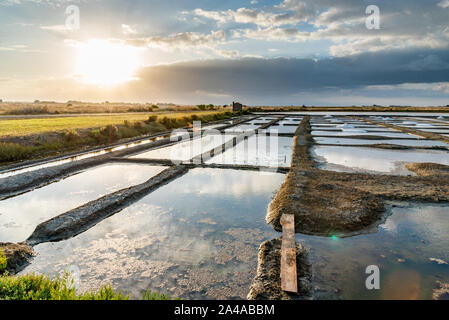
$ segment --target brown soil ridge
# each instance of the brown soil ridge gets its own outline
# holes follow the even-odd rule
[[[431,163],[408,163],[407,165],[406,163],[406,168],[420,176],[445,176],[449,175],[449,166],[441,164]]]
[[[259,249],[257,274],[252,283],[248,296],[248,300],[305,300],[311,298],[312,286],[312,276],[311,265],[309,262],[309,251],[300,244],[297,244],[296,249],[297,276],[298,284],[298,294],[284,292],[281,287],[280,268],[282,239],[273,239],[262,243]]]
[[[32,248],[27,245],[28,244],[22,243],[17,244],[13,243],[4,243],[0,242],[0,246],[6,258],[7,262],[7,266],[6,270],[7,270],[9,274],[15,274],[23,270],[30,262],[30,261],[35,254]]]
[[[327,236],[346,236],[366,232],[372,226],[381,221],[385,213],[385,200],[393,200],[436,203],[441,202],[449,202],[449,175],[438,175],[400,176],[347,173],[319,170],[308,152],[313,140],[310,134],[310,128],[309,119],[305,118],[298,128],[294,142],[292,160],[292,167],[279,191],[268,207],[266,221],[277,231],[281,231],[280,217],[285,213],[295,215],[295,231],[298,233]]]

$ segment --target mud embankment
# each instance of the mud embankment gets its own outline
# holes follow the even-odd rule
[[[34,245],[45,242],[61,241],[77,235],[85,231],[106,218],[116,213],[145,196],[153,190],[160,187],[187,172],[187,168],[183,166],[176,166],[165,170],[142,184],[120,190],[93,201],[53,218],[38,225],[32,235],[26,241],[27,244]]]
[[[0,246],[6,258],[7,262],[7,267],[6,269],[9,275],[17,273],[21,271],[27,266],[34,255],[33,249],[27,245],[23,243],[16,244],[14,243],[1,243],[0,241]]]
[[[280,268],[281,258],[281,247],[282,241],[278,238],[262,243],[259,249],[257,275],[253,281],[247,298],[250,300],[303,300],[311,298],[312,286],[312,277],[311,266],[309,262],[309,252],[299,244],[296,247],[296,260],[297,270],[298,294],[284,292],[281,288]]]
[[[435,177],[448,176],[449,174],[449,166],[440,164],[432,163],[408,163],[405,167],[410,171],[411,171],[420,176],[426,176],[430,177],[435,176]]]
[[[280,218],[284,213],[295,215],[295,232],[312,235],[333,236],[331,235],[346,236],[365,232],[372,226],[381,221],[385,211],[385,200],[394,200],[439,203],[440,202],[449,202],[449,175],[423,175],[415,177],[408,176],[374,175],[369,174],[347,173],[319,170],[309,153],[309,148],[314,144],[310,132],[309,119],[304,118],[295,135],[291,169],[279,191],[269,206],[266,221],[273,226],[276,231],[281,231]]]

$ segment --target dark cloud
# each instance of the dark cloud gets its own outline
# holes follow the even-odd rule
[[[236,60],[215,60],[197,61],[150,67],[143,70],[140,75],[141,80],[134,84],[139,91],[144,90],[153,93],[160,92],[176,94],[193,94],[197,92],[209,92],[213,94],[227,94],[231,96],[258,97],[290,95],[305,92],[315,92],[325,90],[339,90],[361,88],[368,86],[391,85],[397,85],[407,83],[430,83],[449,82],[449,50],[407,51],[401,51],[367,53],[346,57],[317,60],[311,59],[289,59],[283,58],[271,59],[248,58]]]

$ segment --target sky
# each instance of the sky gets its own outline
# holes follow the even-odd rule
[[[227,104],[237,100],[249,105],[449,105],[449,0],[242,0],[238,1],[182,0],[0,0],[0,99],[6,101],[67,100],[140,102],[147,103],[170,102],[181,104],[197,104],[202,103]]]

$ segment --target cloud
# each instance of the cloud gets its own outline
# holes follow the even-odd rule
[[[244,24],[252,23],[263,27],[275,26],[279,26],[293,24],[297,24],[297,19],[288,13],[273,13],[261,11],[254,9],[240,8],[236,10],[216,11],[209,11],[201,9],[195,9],[194,12],[195,15],[203,17],[210,19],[215,20],[221,24],[229,22],[234,22]]]
[[[365,53],[354,56],[322,59],[296,59],[277,58],[273,59],[253,58],[245,58],[229,60],[202,60],[145,67],[136,75],[140,80],[127,83],[108,90],[77,83],[72,79],[38,81],[31,83],[24,81],[16,81],[14,88],[4,82],[0,89],[0,95],[10,99],[14,93],[32,95],[36,99],[41,98],[66,100],[73,99],[83,100],[96,99],[100,101],[109,100],[156,101],[172,101],[180,103],[199,103],[207,101],[214,103],[228,103],[234,99],[239,99],[251,104],[346,104],[434,104],[447,105],[449,100],[449,54],[446,50],[396,50],[389,52],[381,52]],[[33,89],[24,91],[25,86]]]
[[[141,47],[158,48],[167,51],[172,51],[177,49],[182,50],[197,50],[206,49],[221,57],[234,58],[239,56],[239,50],[224,50],[220,48],[220,45],[226,44],[228,38],[226,33],[223,29],[217,31],[211,31],[210,33],[206,34],[194,32],[187,32],[179,33],[167,36],[157,36],[142,38],[129,38],[124,41],[126,44]]]
[[[443,0],[437,4],[439,7],[444,8],[448,8],[449,6],[449,0]]]
[[[137,30],[129,25],[125,24],[121,24],[122,32],[124,35],[134,35],[138,33]]]
[[[219,24],[229,23],[249,25],[245,30],[240,25],[233,28],[232,33],[238,38],[244,38],[265,41],[279,41],[302,42],[306,40],[329,40],[333,42],[329,52],[333,56],[341,56],[357,54],[364,52],[371,52],[404,48],[449,48],[449,29],[447,23],[447,12],[440,9],[449,7],[449,0],[444,0],[440,2],[433,1],[424,1],[398,0],[391,2],[372,0],[369,5],[379,5],[381,26],[381,30],[371,30],[366,27],[366,9],[369,3],[358,0],[285,0],[279,4],[269,7],[264,10],[241,8],[234,10],[210,11],[199,9],[192,11],[196,16],[214,20]]]
[[[40,26],[40,29],[52,32],[53,33],[60,34],[64,35],[69,33],[72,30],[70,30],[64,25],[50,25],[48,26]]]

